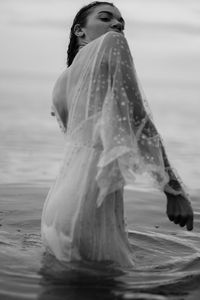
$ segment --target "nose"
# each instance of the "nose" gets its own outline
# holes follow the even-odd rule
[[[113,29],[117,30],[121,32],[123,31],[123,24],[119,21],[115,19],[116,20],[113,20],[111,27]]]

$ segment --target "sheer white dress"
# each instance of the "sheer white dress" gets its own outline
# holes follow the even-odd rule
[[[177,179],[170,167],[159,136],[152,121],[139,88],[133,62],[127,42],[123,35],[113,32],[109,32],[80,49],[72,64],[60,77],[55,86],[53,96],[53,110],[64,133],[66,142],[65,155],[62,167],[55,183],[50,190],[44,205],[42,217],[42,238],[46,249],[55,255],[59,260],[66,261],[82,260],[99,261],[111,261],[121,266],[134,266],[134,254],[129,243],[124,221],[123,198],[123,188],[127,179],[134,181],[134,174],[147,172],[153,177],[161,189],[167,189],[173,193],[182,193],[181,187],[174,189],[169,183]]]

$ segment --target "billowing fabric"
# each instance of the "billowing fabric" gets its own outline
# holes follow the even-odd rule
[[[175,194],[182,193],[183,189],[170,166],[159,135],[154,125],[148,109],[140,90],[133,62],[127,42],[123,35],[115,32],[109,32],[80,49],[71,66],[61,76],[55,85],[53,97],[53,112],[56,116],[66,139],[65,158],[57,180],[49,193],[44,206],[42,220],[42,237],[46,248],[54,254],[58,259],[66,261],[79,260],[111,261],[121,266],[133,266],[134,258],[128,239],[124,223],[123,202],[123,188],[127,181],[134,183],[134,179],[137,174],[147,173],[152,177],[159,188]]]

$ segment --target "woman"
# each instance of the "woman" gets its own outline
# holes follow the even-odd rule
[[[93,2],[79,11],[74,20],[71,30],[70,44],[68,50],[68,68],[59,78],[56,83],[53,94],[53,112],[56,116],[65,135],[66,141],[66,152],[64,162],[59,175],[46,200],[43,211],[42,220],[42,237],[45,247],[60,260],[64,261],[81,260],[104,261],[111,261],[121,266],[134,266],[134,258],[125,228],[123,208],[123,188],[127,180],[134,182],[134,176],[143,173],[148,173],[165,193],[167,197],[167,214],[170,220],[181,226],[186,226],[188,230],[192,230],[193,224],[193,214],[191,206],[182,186],[170,166],[161,141],[141,94],[128,45],[123,33],[124,27],[124,21],[119,11],[113,4],[105,2]]]

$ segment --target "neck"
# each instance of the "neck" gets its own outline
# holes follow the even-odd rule
[[[84,46],[88,44],[89,43],[85,40],[80,40],[79,43],[79,47],[78,48],[79,50],[84,47]]]

